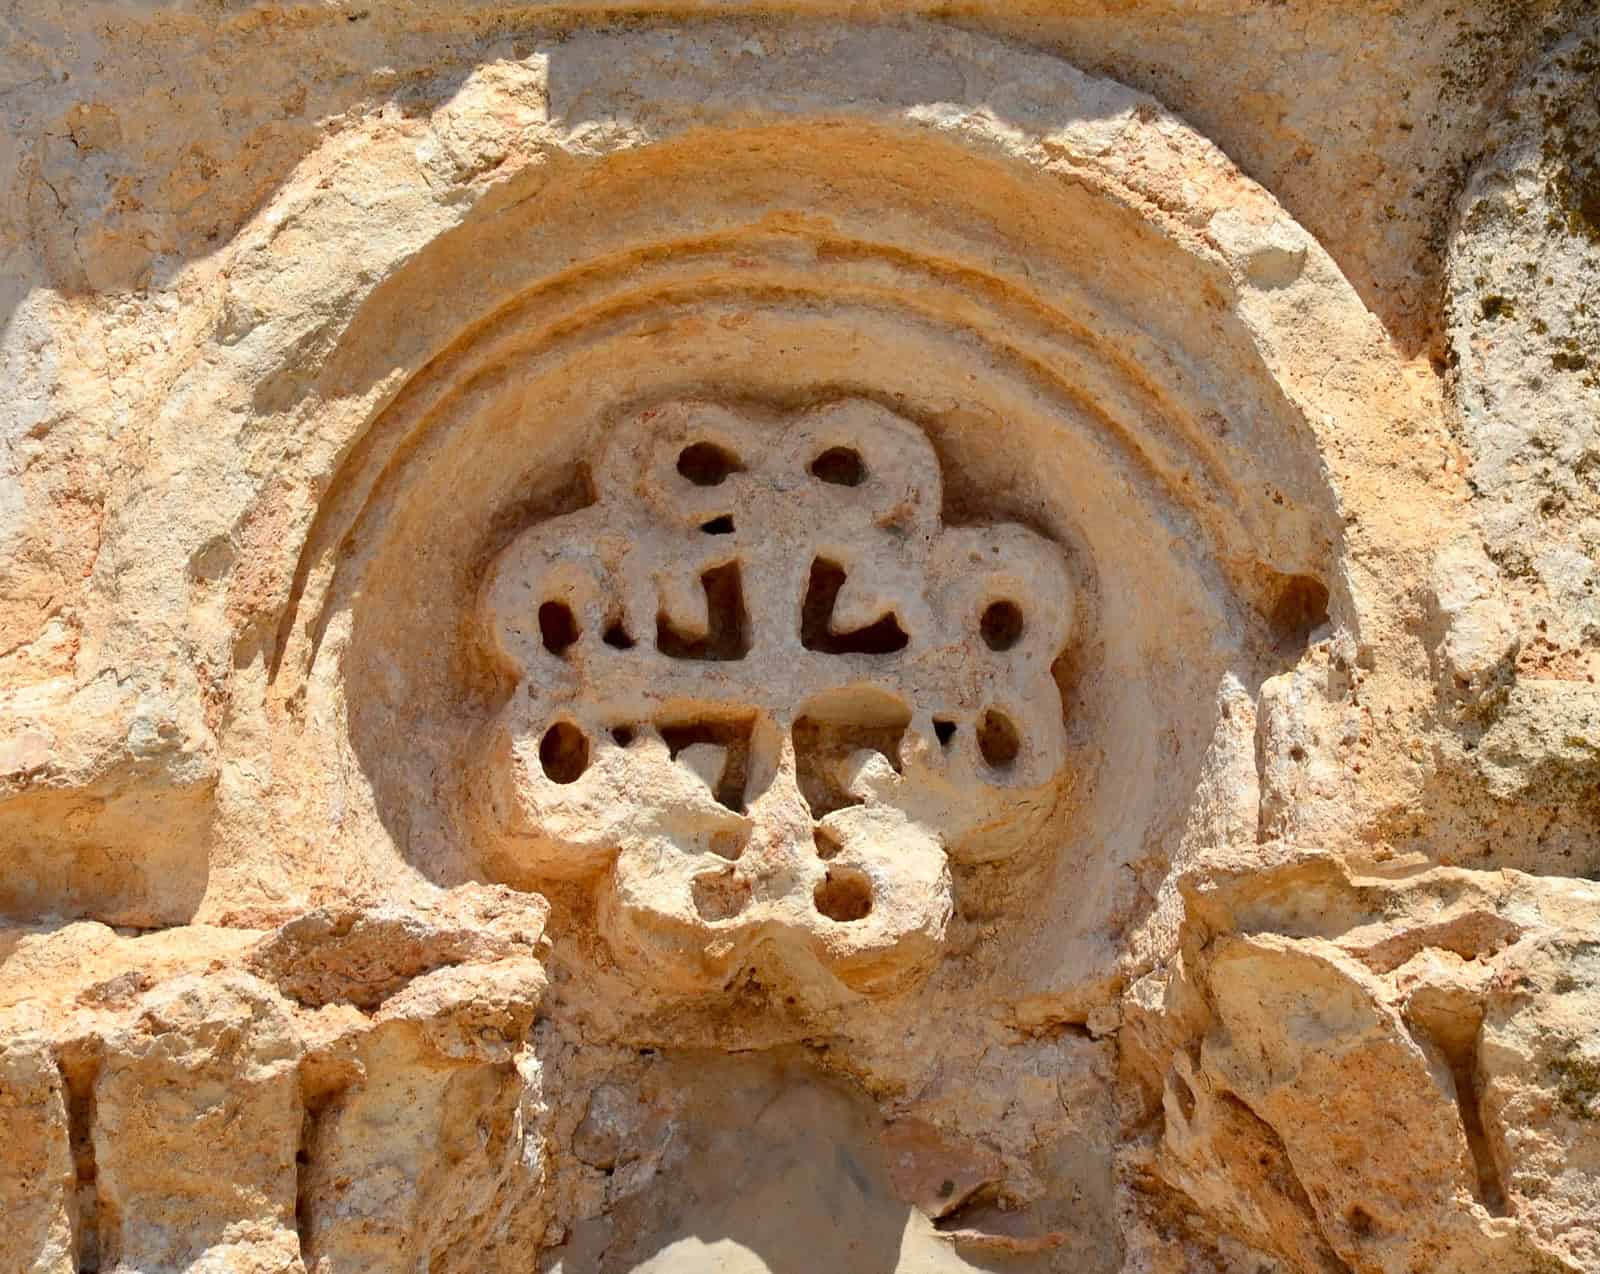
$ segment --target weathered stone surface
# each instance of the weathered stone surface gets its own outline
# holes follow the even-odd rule
[[[178,977],[139,997],[129,1026],[108,1039],[93,1090],[98,1242],[102,1262],[114,1269],[289,1271],[300,1265],[294,1228],[295,1160],[302,1116],[294,1075],[300,1049],[288,1015],[266,990],[244,975]]]
[[[1522,606],[1524,670],[1534,676],[1581,680],[1596,673],[1595,652],[1600,645],[1600,603],[1594,573],[1600,538],[1600,367],[1600,48],[1600,25],[1591,19],[1557,40],[1516,86],[1490,136],[1490,150],[1463,192],[1449,268],[1449,308],[1455,424],[1466,449],[1485,541]]]
[[[499,888],[465,887],[412,907],[323,907],[286,923],[252,952],[251,967],[286,996],[310,1008],[345,1002],[368,1012],[379,1008],[421,976],[455,966],[529,958],[542,933],[549,907],[542,898]]]
[[[40,0],[0,18],[0,1196],[0,1273],[515,1271],[1062,1270],[1085,1274],[1592,1274],[1600,1269],[1600,724],[1595,382],[1597,55],[1593,5],[1557,0],[887,4],[172,3],[85,7]]]
[[[510,1064],[476,1065],[436,1053],[417,1030],[382,1026],[361,1043],[355,1058],[363,1073],[361,1081],[316,1111],[304,1153],[309,1164],[301,1180],[301,1250],[308,1272],[403,1269],[524,1270],[544,1231],[541,1152],[529,1145],[540,1094],[537,1073]]]
[[[78,1267],[73,1227],[77,1184],[70,1142],[64,1085],[47,1037],[28,1021],[26,1014],[12,1013],[0,1019],[0,1144],[7,1148],[0,1170],[0,1205],[7,1222],[0,1234],[0,1263],[25,1274],[74,1274]]]
[[[608,865],[599,924],[622,962],[684,989],[719,987],[761,946],[871,994],[924,975],[940,952],[953,904],[947,859],[996,863],[1023,850],[1056,800],[1066,750],[1060,693],[1050,673],[1072,634],[1073,590],[1061,550],[1019,525],[943,528],[939,460],[917,427],[868,402],[844,400],[787,420],[763,420],[707,403],[662,404],[615,430],[595,471],[596,503],[523,532],[491,566],[482,605],[491,642],[517,681],[483,756],[485,814],[499,871],[515,879],[581,876]]]
[[[7,1004],[5,1111],[27,1152],[10,1156],[0,1188],[15,1196],[15,1265],[28,1270],[264,1270],[387,1269],[420,1262],[438,1269],[519,1269],[544,1228],[539,1062],[524,1046],[546,979],[530,953],[542,932],[543,907],[495,888],[468,888],[418,908],[309,913],[271,933],[181,928],[134,939],[85,923],[22,939],[0,973],[0,1004]]]
[[[1483,1083],[1484,1129],[1508,1199],[1539,1236],[1582,1270],[1600,1267],[1600,1229],[1593,1220],[1600,1208],[1600,1142],[1594,1127],[1600,1120],[1600,1048],[1596,1047],[1595,1016],[1600,1007],[1600,971],[1592,922],[1537,939],[1517,962],[1515,975],[1500,980],[1486,1004],[1478,1061]]]
[[[1600,889],[1524,876],[1438,870],[1396,878],[1354,877],[1311,854],[1262,872],[1204,873],[1184,885],[1194,905],[1182,968],[1132,998],[1129,1030],[1141,1046],[1128,1053],[1159,1095],[1162,1127],[1154,1169],[1255,1249],[1300,1269],[1411,1270],[1424,1261],[1450,1270],[1587,1270],[1594,1260],[1582,1237],[1593,1233],[1592,1143],[1552,1114],[1551,1090],[1567,1072],[1560,1061],[1526,1056],[1530,1039],[1546,1039],[1551,1027],[1515,1018],[1517,1006],[1540,1005],[1565,1018],[1584,1011],[1582,974],[1562,972],[1573,1002],[1531,992],[1575,933],[1593,930]],[[1553,1170],[1563,1182],[1561,1202],[1542,1214],[1527,1203],[1550,1187]],[[1584,1068],[1579,1044],[1571,1074]]]

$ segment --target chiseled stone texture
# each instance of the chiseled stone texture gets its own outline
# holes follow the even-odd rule
[[[1584,0],[1075,0],[1074,4],[397,0],[182,0],[94,6],[40,0],[0,11],[0,1274],[663,1274],[1005,1270],[1139,1274],[1600,1274],[1600,441],[1599,28]]]

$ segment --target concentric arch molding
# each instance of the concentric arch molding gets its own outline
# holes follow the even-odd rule
[[[1338,500],[1340,420],[1397,396],[1397,376],[1375,325],[1319,248],[1212,146],[1148,98],[1052,59],[939,28],[762,32],[708,26],[688,46],[665,33],[581,34],[485,68],[436,113],[430,135],[391,153],[396,161],[468,174],[454,204],[413,228],[377,207],[364,218],[387,233],[351,237],[354,312],[322,355],[287,350],[281,374],[253,386],[259,415],[294,419],[308,446],[316,508],[304,541],[273,546],[255,578],[281,581],[265,709],[285,745],[325,752],[325,791],[341,818],[312,854],[333,887],[352,873],[441,883],[480,876],[541,889],[552,866],[485,832],[478,799],[483,737],[518,685],[485,642],[478,598],[487,572],[519,535],[593,505],[595,469],[618,432],[661,403],[705,402],[768,421],[799,421],[830,403],[869,403],[926,438],[942,475],[941,521],[954,528],[1013,524],[1052,546],[1072,581],[1073,627],[1051,669],[1061,713],[1061,766],[1015,860],[1016,963],[1035,981],[1105,979],[1136,907],[1126,868],[1183,827],[1216,717],[1216,688],[1231,676],[1248,686],[1289,663],[1325,617],[1358,633],[1368,611]]]

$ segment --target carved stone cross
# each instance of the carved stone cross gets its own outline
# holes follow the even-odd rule
[[[872,402],[851,398],[789,418],[698,402],[675,402],[641,412],[614,431],[594,472],[596,503],[525,530],[494,562],[483,591],[483,619],[495,650],[521,683],[491,729],[480,794],[488,833],[528,871],[568,877],[605,872],[599,923],[620,961],[682,990],[717,988],[764,943],[790,961],[815,961],[858,992],[891,990],[924,973],[938,956],[952,904],[947,852],[978,861],[1021,850],[1065,757],[1061,701],[1050,669],[1070,636],[1074,595],[1060,549],[1021,526],[943,527],[939,459],[919,428]]]

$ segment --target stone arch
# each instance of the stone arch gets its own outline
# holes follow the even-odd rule
[[[511,121],[499,138],[454,139],[479,159],[517,147],[527,162],[376,285],[323,359],[285,365],[255,388],[261,411],[292,411],[332,460],[304,546],[274,545],[284,599],[272,641],[266,711],[289,746],[311,734],[330,755],[321,789],[342,817],[325,857],[357,889],[384,879],[513,878],[476,841],[462,810],[475,737],[511,688],[482,657],[473,604],[486,564],[525,526],[586,504],[585,466],[617,423],[657,402],[699,397],[790,415],[844,398],[874,402],[924,431],[943,469],[948,522],[1018,521],[1061,546],[1082,602],[1074,637],[1057,662],[1069,751],[1035,853],[1031,914],[1053,918],[1027,982],[1104,981],[1144,888],[1128,871],[1180,833],[1217,721],[1217,688],[1232,678],[1250,687],[1294,661],[1310,633],[1328,621],[1358,635],[1370,612],[1361,564],[1351,555],[1328,446],[1347,411],[1400,393],[1378,330],[1316,244],[1209,144],[1146,97],[1053,60],[938,28],[762,38],[759,56],[732,27],[695,35],[702,60],[684,62],[670,33],[584,34],[484,72],[472,118]],[[1253,776],[1228,818],[1253,823]],[[907,83],[877,66],[925,68]],[[815,76],[820,39],[832,80]]]

